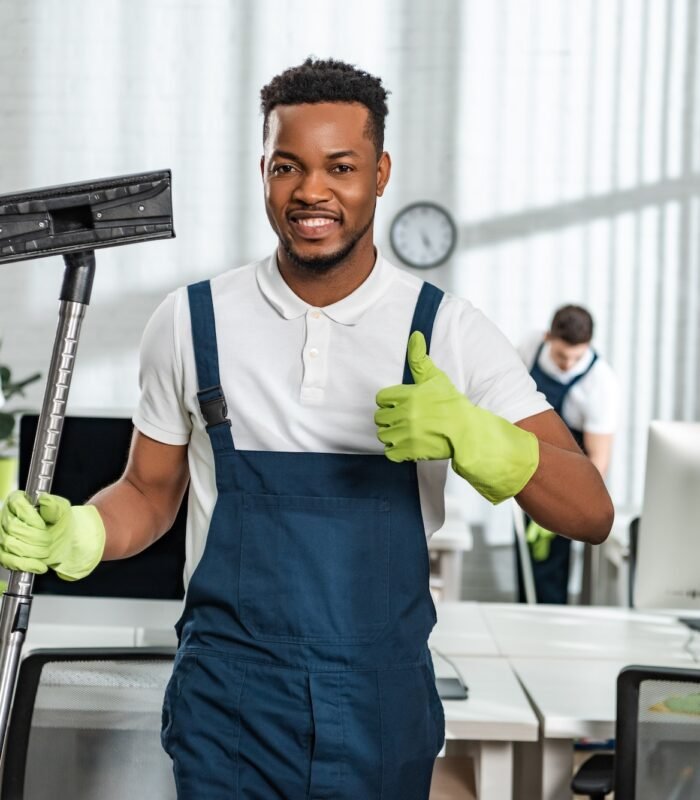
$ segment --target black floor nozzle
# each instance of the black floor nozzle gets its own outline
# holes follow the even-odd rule
[[[165,170],[58,186],[0,196],[0,264],[59,254],[63,255],[149,240],[174,237],[170,170]]]

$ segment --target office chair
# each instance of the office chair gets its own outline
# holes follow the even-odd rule
[[[21,664],[16,692],[9,725],[1,789],[1,800],[51,800],[58,796],[81,800],[122,800],[126,797],[175,800],[176,795],[170,760],[160,746],[161,709],[165,686],[171,674],[174,648],[71,649],[39,649],[28,652]]]
[[[614,789],[616,800],[694,800],[700,796],[700,669],[630,666],[620,672],[617,682],[616,755],[596,755],[584,763],[571,782],[573,792],[598,800]]]

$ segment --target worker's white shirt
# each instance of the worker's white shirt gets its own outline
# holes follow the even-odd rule
[[[404,354],[414,311],[422,281],[394,267],[379,255],[372,273],[357,290],[337,303],[321,309],[311,307],[291,291],[278,272],[275,256],[225,273],[211,280],[222,381],[235,447],[246,450],[342,453],[383,453],[373,420],[377,390],[402,382]],[[189,496],[186,581],[191,575],[202,554],[216,497],[213,455],[197,401],[197,383],[186,289],[181,288],[169,295],[150,319],[142,340],[140,378],[142,394],[133,422],[142,433],[163,443],[189,446],[190,491]],[[513,422],[549,409],[513,347],[494,325],[465,300],[446,295],[437,314],[430,352],[436,363],[473,402]],[[427,536],[444,523],[444,484],[448,461],[418,463],[421,506]]]
[[[575,384],[564,399],[561,416],[567,425],[573,429],[594,434],[611,434],[615,432],[617,425],[618,392],[616,378],[610,365],[600,355],[588,374]],[[587,370],[593,359],[593,352],[590,347],[582,358],[568,371],[561,370],[552,360],[550,343],[546,341],[538,360],[539,367],[549,376],[561,383],[568,383],[574,378]],[[529,371],[532,368],[537,351],[544,338],[544,332],[533,333],[517,350]]]

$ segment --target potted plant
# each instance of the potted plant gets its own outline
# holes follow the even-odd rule
[[[0,503],[14,487],[16,478],[17,462],[17,450],[16,427],[17,416],[25,409],[16,409],[10,410],[5,408],[5,403],[15,396],[23,396],[26,387],[40,378],[41,373],[35,373],[19,381],[14,380],[10,367],[0,364],[0,450]]]

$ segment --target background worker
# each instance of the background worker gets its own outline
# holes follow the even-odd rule
[[[590,312],[579,305],[566,305],[555,311],[548,333],[534,335],[517,348],[538,388],[566,424],[575,440],[603,477],[607,474],[617,420],[617,384],[612,368],[591,346],[594,324]],[[526,531],[530,549],[537,600],[541,603],[559,603],[567,603],[571,553],[571,539],[557,535],[530,519]],[[519,600],[525,601],[519,550],[516,546],[517,573]]]
[[[430,594],[426,538],[441,525],[447,464],[493,503],[514,496],[533,517],[574,537],[598,543],[609,533],[613,510],[603,482],[545,401],[505,337],[465,300],[448,296],[389,264],[373,246],[374,209],[390,178],[391,160],[383,145],[386,92],[379,79],[344,63],[310,60],[277,76],[262,90],[263,154],[260,164],[267,216],[279,242],[273,256],[172,293],[156,311],[142,339],[141,398],[129,460],[123,478],[78,508],[47,494],[35,511],[20,492],[10,497],[0,517],[0,564],[41,573],[49,567],[68,579],[84,576],[103,558],[120,559],[143,549],[170,527],[189,482],[186,603],[177,628],[180,644],[164,707],[163,744],[173,760],[179,800],[326,797],[342,800],[427,800],[434,759],[443,743],[444,723],[426,642],[436,617]]]

